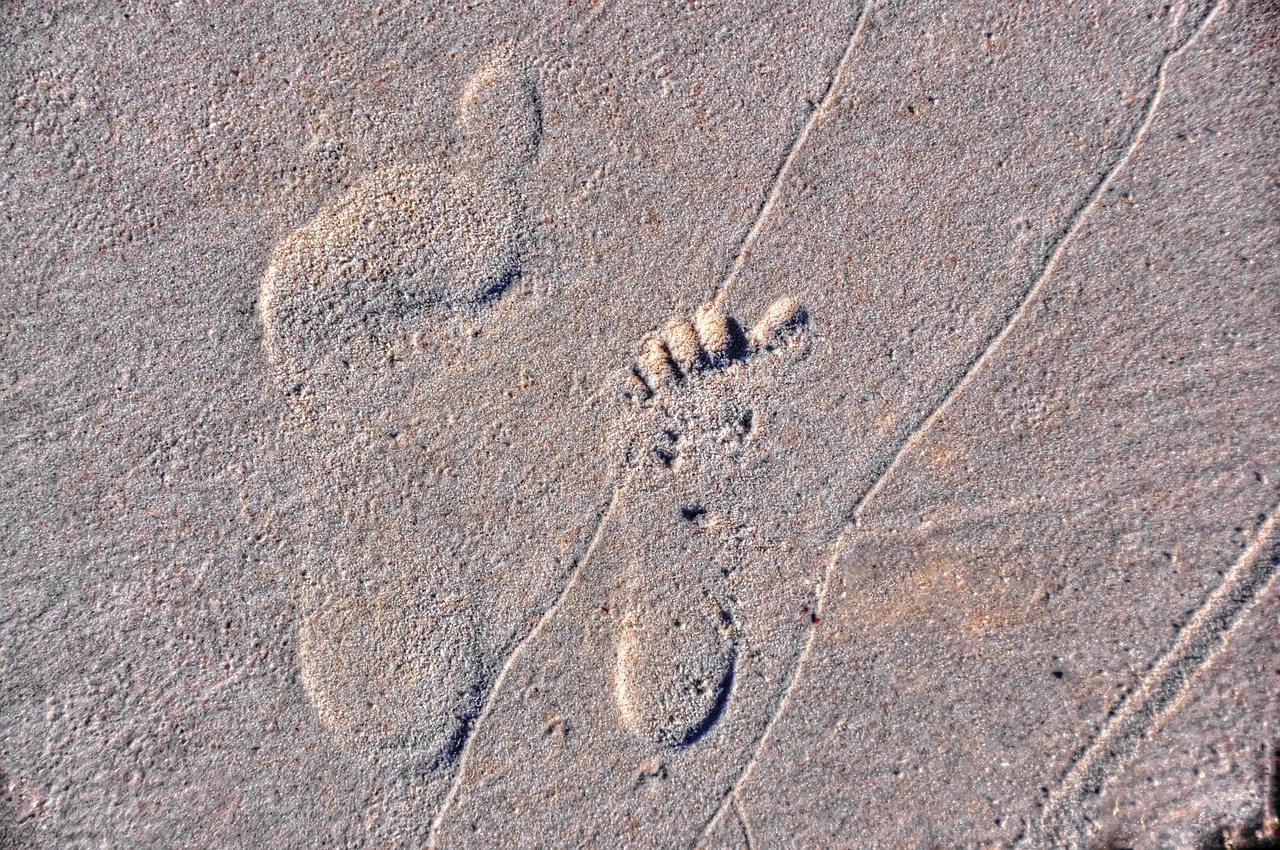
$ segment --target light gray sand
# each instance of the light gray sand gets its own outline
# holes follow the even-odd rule
[[[1274,830],[1280,639],[1280,386],[1276,8],[1261,1],[1014,9],[988,0],[952,7],[889,3],[735,7],[566,4],[525,9],[175,4],[161,8],[5,6],[0,11],[0,195],[3,199],[3,583],[0,588],[0,847],[1187,847]]]

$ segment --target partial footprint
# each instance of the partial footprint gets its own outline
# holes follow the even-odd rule
[[[523,607],[491,605],[494,587],[521,593],[521,545],[484,530],[489,497],[506,498],[513,461],[484,465],[499,452],[474,446],[500,440],[471,419],[484,405],[436,387],[458,359],[488,308],[520,276],[524,234],[517,177],[535,153],[540,139],[540,111],[533,83],[505,50],[481,65],[459,97],[459,151],[436,162],[389,167],[372,174],[281,242],[263,279],[260,302],[266,349],[280,387],[293,404],[288,461],[304,469],[312,538],[310,555],[300,569],[300,658],[304,688],[334,740],[352,752],[393,758],[398,767],[418,772],[454,762],[493,678],[493,661],[522,627]]]
[[[530,76],[520,68],[509,46],[504,46],[492,55],[473,75],[464,87],[459,102],[458,126],[464,142],[460,158],[463,170],[472,175],[513,176],[532,159],[542,141],[542,110],[537,89]]]
[[[504,292],[520,275],[523,228],[516,178],[535,153],[541,137],[540,110],[532,81],[517,67],[508,52],[500,52],[476,71],[459,99],[459,151],[436,161],[384,168],[368,176],[279,245],[264,276],[260,300],[267,352],[295,393],[341,392],[340,409],[351,407],[345,391],[359,391],[368,378],[360,370],[378,369],[441,337],[441,324],[455,314],[470,315]]]
[[[731,499],[723,499],[714,482],[740,476],[769,452],[755,443],[760,428],[749,400],[735,391],[741,372],[753,369],[760,359],[792,351],[808,317],[792,299],[781,299],[772,306],[748,334],[714,305],[698,309],[692,320],[674,319],[645,341],[634,372],[649,442],[627,518],[651,524],[646,542],[635,541],[632,553],[612,553],[626,561],[619,590],[615,686],[618,708],[627,727],[643,738],[663,746],[686,747],[695,743],[718,721],[731,694],[741,633],[734,621],[731,576],[742,566],[742,548],[752,544],[751,529],[743,524]]]
[[[682,747],[695,743],[718,719],[731,692],[736,652],[736,636],[729,606],[702,583],[698,561],[691,559],[658,566],[661,572],[630,576],[640,586],[628,587],[617,642],[616,691],[619,710],[627,727],[645,739],[667,746]]]
[[[305,612],[299,629],[302,684],[325,726],[338,732],[342,745],[369,754],[415,753],[427,759],[413,767],[431,769],[452,760],[479,711],[484,677],[482,652],[473,636],[477,631],[474,613],[462,598],[446,602],[408,581],[374,592],[358,591]]]

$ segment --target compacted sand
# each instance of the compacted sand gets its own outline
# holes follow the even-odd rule
[[[1276,846],[1280,723],[1280,162],[1280,12],[1268,1],[1011,4],[811,1],[799,4],[368,5],[349,3],[7,4],[0,8],[0,524],[0,848],[538,847],[665,848],[1131,848]]]

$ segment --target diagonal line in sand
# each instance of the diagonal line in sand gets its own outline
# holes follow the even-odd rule
[[[1140,741],[1154,731],[1162,717],[1187,695],[1192,681],[1242,618],[1242,614],[1280,569],[1280,554],[1276,550],[1278,503],[1254,532],[1254,539],[1228,571],[1221,582],[1182,627],[1168,650],[1155,662],[1133,691],[1107,716],[1098,735],[1086,745],[1058,781],[1038,819],[1021,841],[1022,846],[1080,848],[1088,841],[1091,823],[1078,815],[1081,803],[1097,794],[1136,749]]]
[[[879,474],[874,484],[854,508],[854,525],[858,524],[865,505],[879,493],[903,457],[918,444],[939,419],[948,412],[955,398],[968,387],[1004,341],[1023,320],[1029,307],[1035,302],[1068,243],[1087,215],[1130,159],[1152,123],[1165,88],[1168,62],[1180,55],[1195,39],[1215,14],[1220,4],[1216,3],[1198,27],[1182,44],[1167,52],[1159,63],[1156,83],[1144,104],[1145,116],[1120,157],[1115,161],[1102,179],[1071,214],[1053,242],[1039,274],[1030,287],[1024,291],[1017,307],[1001,329],[969,364],[959,379],[948,389],[940,403],[900,444],[892,459]]]
[[[735,250],[734,258],[725,276],[714,291],[711,303],[717,306],[722,305],[738,275],[746,262],[747,256],[767,224],[785,182],[800,152],[818,121],[827,111],[836,91],[840,84],[858,38],[864,27],[871,0],[864,0],[845,47],[825,90],[804,124],[793,140],[776,173],[770,190],[758,210],[754,223]]]
[[[1217,0],[1195,29],[1182,43],[1168,49],[1158,64],[1156,81],[1144,105],[1144,117],[1120,155],[1093,189],[1071,213],[1048,250],[1040,272],[1022,294],[1017,306],[1000,329],[968,364],[958,380],[948,388],[940,402],[902,439],[889,462],[881,469],[872,485],[854,506],[851,521],[837,534],[818,589],[815,611],[818,620],[823,619],[828,604],[827,593],[836,564],[849,536],[861,524],[861,516],[870,502],[882,489],[904,456],[917,445],[940,418],[948,412],[957,396],[970,386],[978,373],[1022,320],[1043,289],[1070,239],[1118,174],[1128,162],[1152,123],[1166,86],[1168,63],[1183,53],[1209,24],[1222,4]],[[765,743],[788,706],[816,641],[817,625],[810,625],[809,637],[797,660],[789,681],[772,716],[757,741],[753,755],[695,841],[695,846],[701,843],[724,814],[750,776]]]
[[[451,805],[460,787],[468,765],[473,741],[479,728],[491,713],[495,698],[525,647],[532,643],[551,619],[577,583],[587,563],[593,554],[608,520],[615,511],[632,476],[633,468],[625,471],[607,506],[599,515],[585,551],[576,561],[568,579],[551,605],[544,611],[528,634],[518,642],[503,664],[493,682],[463,748],[450,788],[432,820],[428,833],[427,848],[437,847],[436,836],[444,817]]]
[[[734,803],[734,812],[742,828],[743,834],[746,844],[746,850],[755,850],[755,844],[749,820],[741,801],[735,798]]]

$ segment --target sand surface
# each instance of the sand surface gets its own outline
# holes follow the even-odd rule
[[[0,848],[1111,848],[1275,847],[1280,737],[1280,10],[1265,0],[1053,4],[857,2],[625,4],[575,1],[554,4],[4,3],[0,14]]]

